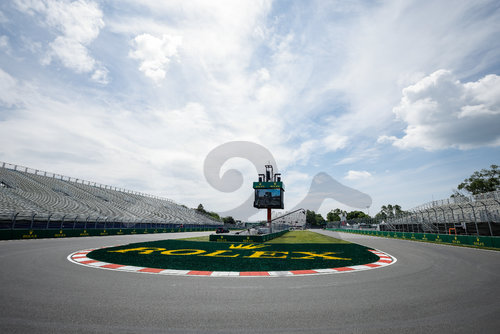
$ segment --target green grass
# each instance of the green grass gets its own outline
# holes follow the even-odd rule
[[[291,231],[282,236],[266,242],[267,243],[293,244],[308,243],[326,243],[345,244],[349,244],[350,242],[328,236],[320,234],[315,232],[307,231]]]
[[[291,231],[282,236],[266,242],[265,243],[297,244],[302,243],[327,243],[346,244],[350,242],[339,239],[320,234],[315,232],[307,231]],[[199,237],[194,237],[179,239],[180,240],[192,241],[209,242],[209,236],[201,236]]]
[[[259,244],[173,240],[169,239],[131,244],[107,248],[97,249],[86,255],[92,259],[109,263],[152,268],[209,271],[272,271],[305,270],[327,268],[334,268],[372,263],[378,260],[378,256],[370,252],[368,248],[354,243],[279,243]],[[303,237],[310,233],[302,233],[297,234]],[[299,238],[295,239],[314,240]]]

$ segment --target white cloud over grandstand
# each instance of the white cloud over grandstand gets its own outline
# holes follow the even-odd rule
[[[347,174],[344,178],[347,180],[356,180],[368,178],[372,176],[372,175],[370,172],[366,171],[361,171],[349,170]]]
[[[22,104],[24,93],[22,87],[20,87],[17,80],[9,74],[4,71],[0,68],[0,105],[4,107],[9,108],[17,105]]]
[[[447,1],[363,2],[325,1],[284,3],[270,0],[226,1],[123,1],[18,0],[0,3],[0,141],[0,160],[172,198],[191,207],[203,203],[208,210],[230,210],[248,198],[256,172],[254,166],[243,158],[228,159],[221,172],[234,168],[242,171],[246,183],[240,190],[226,195],[210,187],[202,173],[204,157],[214,148],[229,141],[250,141],[265,146],[274,156],[283,175],[288,175],[286,204],[289,209],[301,201],[315,174],[325,171],[335,179],[358,185],[373,198],[375,209],[390,202],[388,188],[394,199],[405,198],[404,208],[427,201],[430,194],[443,197],[474,170],[487,167],[498,154],[500,49],[498,43],[500,11],[492,0],[479,3]],[[407,191],[408,174],[413,180],[430,179],[431,183],[413,181],[411,196]],[[455,170],[456,161],[461,163],[460,173]]]
[[[54,29],[59,35],[53,41],[49,43],[49,49],[42,62],[47,65],[51,63],[53,58],[57,58],[64,66],[78,73],[88,73],[93,72],[91,78],[100,83],[107,83],[107,70],[97,61],[90,54],[88,47],[97,37],[100,31],[105,25],[103,19],[103,14],[96,2],[82,0],[78,1],[58,0],[16,0],[15,2],[19,10],[33,17],[39,16],[44,25]]]
[[[139,60],[141,64],[139,68],[145,75],[157,83],[166,77],[165,76],[167,67],[173,57],[177,56],[177,49],[182,43],[182,38],[179,36],[171,36],[164,34],[160,38],[147,34],[142,34],[135,37],[133,41],[133,50],[129,52],[130,57]]]
[[[500,76],[494,75],[488,75],[476,81],[464,83],[455,78],[451,71],[439,70],[403,90],[403,96],[399,105],[393,109],[397,117],[406,123],[405,135],[400,138],[384,136],[378,139],[393,141],[395,146],[403,148],[420,147],[429,150],[443,149],[453,147],[463,149],[467,149],[484,146],[500,146]]]

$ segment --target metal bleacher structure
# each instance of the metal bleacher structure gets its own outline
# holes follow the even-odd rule
[[[210,227],[221,226],[222,223],[193,209],[177,204],[171,200],[155,196],[38,170],[12,164],[0,162],[0,228],[20,229],[71,228],[164,228],[177,227]]]
[[[306,228],[306,210],[302,209],[298,209],[290,212],[284,212],[274,213],[273,216],[272,223],[273,227],[273,231],[283,230],[286,226],[287,229],[298,229],[302,230]]]
[[[369,217],[353,219],[342,222],[328,222],[327,228],[352,229],[379,230],[384,231],[447,234],[486,236],[500,236],[500,190],[491,192],[468,196],[457,196],[446,199],[429,202],[397,215],[396,217],[382,219]]]
[[[496,236],[500,235],[500,191],[495,191],[471,196],[459,196],[437,201],[433,201],[419,206],[400,216],[395,218],[385,220],[379,224],[380,230],[387,231],[431,233]]]

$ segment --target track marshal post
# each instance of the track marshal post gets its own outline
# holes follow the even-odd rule
[[[281,180],[281,174],[279,173],[273,174],[273,165],[265,165],[265,174],[259,174],[258,182],[253,182],[253,187],[255,192],[254,207],[260,209],[267,209],[267,221],[269,229],[269,233],[272,233],[271,216],[271,211],[273,208],[278,209],[284,209],[284,186]]]

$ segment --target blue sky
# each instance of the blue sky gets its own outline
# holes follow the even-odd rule
[[[7,162],[166,197],[195,208],[201,202],[208,210],[225,211],[237,207],[252,194],[251,184],[264,166],[254,166],[243,152],[223,164],[220,174],[232,168],[242,172],[244,181],[239,189],[224,193],[210,186],[203,173],[204,158],[215,148],[231,141],[247,141],[261,145],[271,152],[286,185],[285,209],[291,209],[304,198],[316,173],[324,172],[341,183],[370,195],[373,201],[369,211],[373,215],[385,204],[399,204],[406,210],[429,201],[448,197],[460,182],[475,171],[500,162],[500,4],[494,1],[143,1],[109,1],[17,0],[0,3],[0,161]],[[319,210],[324,215],[333,208],[356,209],[327,198]]]

